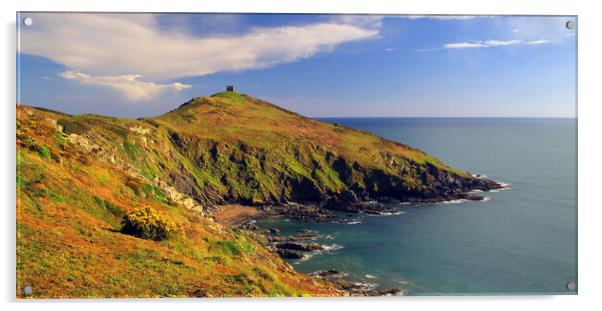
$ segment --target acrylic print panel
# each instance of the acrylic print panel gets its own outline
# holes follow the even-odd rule
[[[577,294],[576,223],[576,58],[577,20],[575,16],[453,16],[250,14],[131,14],[22,12],[18,14],[17,193],[17,294],[19,298],[212,297],[431,295]]]

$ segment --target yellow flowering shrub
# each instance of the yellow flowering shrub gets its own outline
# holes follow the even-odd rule
[[[178,228],[175,222],[171,220],[165,215],[161,214],[151,207],[140,207],[129,213],[124,216],[122,232],[142,238],[158,241],[166,239],[175,233]]]

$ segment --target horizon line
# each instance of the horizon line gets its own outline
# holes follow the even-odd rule
[[[370,118],[388,119],[403,118],[428,118],[451,119],[458,118],[469,119],[467,118],[480,119],[488,118],[495,119],[577,119],[579,116],[308,116],[309,118],[318,119],[341,118],[351,119]]]
[[[398,116],[308,116],[292,110],[288,110],[290,111],[312,119],[334,119],[338,118],[353,119],[369,118],[380,119],[413,118],[420,119],[428,118],[437,119],[578,119],[578,116],[402,116],[404,115]],[[149,117],[125,117],[121,116],[100,114],[91,112],[79,113],[69,113],[41,106],[30,105],[17,102],[15,106],[24,106],[63,114],[74,115],[96,115],[117,118],[126,118],[134,120],[142,118],[153,118],[158,117],[161,115]]]

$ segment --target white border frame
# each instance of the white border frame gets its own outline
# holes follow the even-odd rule
[[[429,309],[496,310],[544,308],[551,310],[593,309],[600,287],[600,266],[602,262],[599,238],[602,207],[596,194],[602,174],[600,167],[600,138],[597,133],[602,133],[600,118],[600,54],[601,20],[594,1],[568,0],[564,1],[508,0],[485,1],[473,0],[442,1],[424,0],[394,4],[389,0],[296,1],[292,0],[265,0],[261,1],[237,0],[206,1],[174,0],[165,1],[157,0],[138,1],[100,0],[77,1],[61,0],[47,1],[40,0],[0,1],[3,26],[2,58],[4,71],[0,85],[4,96],[2,133],[0,142],[5,151],[1,153],[4,175],[1,187],[1,196],[4,200],[2,234],[3,250],[1,258],[3,277],[0,285],[4,307],[30,309],[41,307],[60,310],[78,310],[82,307],[75,301],[15,301],[15,294],[15,174],[15,90],[15,21],[16,11],[101,11],[156,12],[221,12],[318,13],[450,14],[543,15],[578,15],[579,39],[578,57],[579,129],[578,179],[579,191],[579,296],[512,296],[466,297],[461,296],[425,297],[328,299],[324,298],[250,299],[173,300],[169,299],[138,300],[140,299],[89,301],[83,307],[97,310],[108,308],[145,308],[156,310],[168,308],[167,303],[178,303],[178,308],[192,309],[207,308],[223,309],[304,310],[311,308],[331,308],[334,301],[340,309],[377,309],[422,308]]]

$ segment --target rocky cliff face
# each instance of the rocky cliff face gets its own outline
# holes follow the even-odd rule
[[[491,180],[476,178],[467,173],[452,169],[422,151],[364,132],[338,125],[315,121],[254,98],[234,92],[227,92],[208,97],[195,98],[177,109],[157,118],[137,120],[114,119],[97,116],[78,116],[56,115],[57,129],[70,140],[84,156],[93,155],[94,159],[118,165],[137,177],[147,180],[169,194],[170,198],[192,208],[196,208],[190,199],[203,205],[213,205],[227,202],[253,205],[282,204],[292,202],[322,204],[328,201],[357,202],[373,200],[424,201],[438,201],[462,198],[479,198],[465,194],[472,190],[490,190],[500,186]]]
[[[491,180],[474,178],[470,174],[452,169],[422,151],[395,142],[389,141],[367,132],[355,130],[338,125],[315,121],[247,96],[235,93],[221,93],[209,98],[196,98],[170,113],[153,120],[159,130],[164,130],[171,146],[174,160],[178,159],[187,163],[167,172],[172,182],[181,192],[190,194],[207,205],[226,201],[247,204],[280,204],[290,202],[321,204],[329,200],[365,201],[370,200],[437,201],[461,198],[478,198],[465,194],[472,190],[490,190],[500,186]]]

